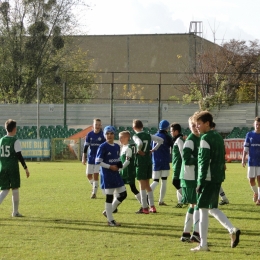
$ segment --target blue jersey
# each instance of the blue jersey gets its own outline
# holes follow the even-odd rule
[[[88,160],[88,164],[95,164],[95,160],[98,148],[102,143],[106,142],[106,140],[104,137],[103,131],[101,131],[98,133],[94,133],[94,131],[92,131],[88,133],[85,140],[84,146],[88,146],[88,154],[87,156]]]
[[[117,164],[120,160],[120,147],[117,143],[112,144],[108,144],[107,141],[99,146],[96,157],[96,164],[101,164],[99,163],[103,162],[110,165],[117,165]],[[113,171],[109,169],[102,167],[101,168],[101,189],[109,189],[116,188],[124,186],[124,183],[120,175],[119,171]]]
[[[169,170],[170,169],[170,165],[171,159],[170,149],[173,145],[173,141],[172,137],[168,135],[166,131],[160,131],[155,134],[155,136],[161,137],[164,141],[163,140],[163,144],[160,145],[158,149],[153,152],[152,155],[153,171]],[[153,143],[152,147],[154,147],[156,145],[153,141]]]
[[[260,165],[260,134],[255,132],[256,131],[250,131],[252,132],[248,132],[245,139],[244,146],[245,151],[248,152],[248,166],[255,166],[259,167]]]

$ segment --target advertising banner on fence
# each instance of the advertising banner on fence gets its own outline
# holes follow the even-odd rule
[[[50,156],[50,140],[48,139],[22,139],[18,141],[20,141],[22,150],[22,154],[24,158],[49,158]]]
[[[229,161],[240,161],[242,160],[243,152],[244,139],[234,138],[236,139],[224,139],[226,154],[226,160]]]

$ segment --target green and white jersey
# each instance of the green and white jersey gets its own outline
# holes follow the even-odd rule
[[[134,162],[135,154],[134,152],[135,146],[128,144],[130,145],[123,145],[123,146],[120,153],[120,159],[123,164],[123,167],[121,171],[120,172],[120,176],[121,174],[122,178],[128,180],[128,179],[134,177],[135,179],[135,171]]]
[[[208,131],[208,132],[201,136],[200,145],[198,155],[198,182],[197,180],[198,185],[204,185],[207,181],[215,183],[220,183],[224,181],[225,177],[225,150],[224,141],[220,134],[213,130]]]
[[[182,154],[184,141],[182,136],[181,136],[177,138],[177,139],[174,143],[172,151],[172,161],[173,175],[173,179],[179,179],[181,170],[182,162]]]
[[[184,143],[182,157],[182,166],[180,175],[181,183],[181,187],[196,187],[197,185],[198,169],[198,151],[200,143],[200,137],[196,136],[192,132],[187,138]]]
[[[137,151],[141,150],[142,151],[146,154],[143,156],[136,154],[135,163],[136,166],[141,165],[147,164],[152,164],[152,162],[150,152],[151,147],[150,147],[152,139],[150,134],[149,134],[142,131],[135,134],[134,133],[133,139],[136,145]]]
[[[16,155],[16,152],[20,152],[21,150],[20,142],[14,137],[12,136],[5,136],[0,139],[0,172],[3,171],[11,169],[17,169],[19,172],[18,159]]]

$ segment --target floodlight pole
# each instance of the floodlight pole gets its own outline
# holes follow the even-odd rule
[[[158,93],[158,120],[157,124],[158,123],[157,125],[159,125],[159,123],[161,120],[162,115],[161,100],[161,74],[160,72],[159,78]]]
[[[39,128],[39,105],[40,99],[40,95],[39,91],[40,93],[41,82],[41,78],[37,77],[37,139],[40,139]]]
[[[112,73],[112,82],[110,88],[111,97],[110,102],[110,124],[113,125],[114,123],[114,113],[113,109],[114,103],[114,73]]]
[[[67,119],[67,95],[66,82],[64,82],[63,85],[63,97],[64,101],[63,104],[64,102],[63,107],[64,116],[64,120],[63,124],[65,128],[67,124],[66,117]]]
[[[260,116],[258,114],[258,76],[259,76],[257,72],[257,80],[255,88],[255,117],[256,117]]]

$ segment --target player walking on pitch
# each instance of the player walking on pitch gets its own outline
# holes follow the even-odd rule
[[[99,146],[106,141],[103,134],[101,120],[97,118],[93,120],[93,130],[87,134],[84,145],[84,150],[82,156],[82,164],[86,166],[86,158],[87,156],[87,161],[86,174],[89,181],[92,186],[92,191],[91,198],[95,200],[97,192],[99,181],[99,171],[100,167],[99,165],[95,165],[95,159],[97,151]]]
[[[254,123],[254,131],[252,131],[248,132],[245,139],[244,146],[242,161],[242,166],[245,167],[246,163],[246,156],[248,153],[248,177],[250,185],[251,188],[254,193],[253,196],[253,201],[255,202],[257,206],[260,206],[260,152],[260,117],[256,117]],[[256,180],[257,178],[257,183],[258,185],[256,187]]]
[[[22,217],[18,210],[19,206],[19,196],[20,180],[20,176],[18,160],[19,160],[25,170],[27,178],[31,175],[21,153],[21,146],[19,141],[15,137],[17,128],[16,127],[16,121],[10,119],[5,122],[5,127],[8,134],[0,139],[0,191],[1,189],[0,196],[0,205],[9,192],[10,189],[12,189],[12,202],[13,208],[12,217]]]
[[[198,177],[196,190],[198,194],[197,204],[200,214],[199,230],[201,240],[199,246],[191,249],[191,251],[209,251],[207,240],[208,235],[209,213],[219,221],[229,232],[231,239],[231,247],[233,248],[237,246],[239,242],[240,233],[241,233],[239,229],[234,227],[225,214],[218,209],[218,200],[220,187],[225,178],[225,161],[224,142],[222,137],[215,131],[211,130],[213,119],[212,115],[207,111],[203,111],[195,116],[197,128],[201,135],[200,144],[198,155]]]

